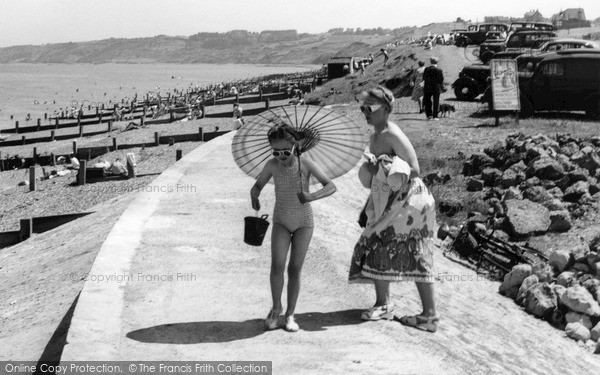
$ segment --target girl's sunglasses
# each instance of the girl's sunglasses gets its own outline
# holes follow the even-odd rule
[[[361,111],[364,112],[372,113],[375,112],[380,109],[382,105],[380,104],[376,104],[372,105],[361,105],[360,108]]]
[[[275,157],[278,157],[282,155],[286,157],[288,157],[292,155],[295,145],[291,149],[275,150],[272,151],[272,155]]]

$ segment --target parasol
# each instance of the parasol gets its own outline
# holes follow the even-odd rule
[[[243,172],[254,178],[258,177],[266,162],[272,157],[270,144],[267,137],[268,131],[277,124],[286,123],[298,131],[302,138],[299,142],[299,149],[301,156],[313,161],[332,179],[341,176],[350,170],[358,163],[362,156],[366,145],[363,129],[352,120],[331,110],[318,106],[303,105],[299,106],[278,107],[268,110],[250,119],[242,128],[238,130],[232,141],[232,150],[235,162]],[[311,178],[310,184],[317,183],[316,179]]]

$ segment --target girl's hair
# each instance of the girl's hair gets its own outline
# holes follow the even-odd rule
[[[292,143],[296,143],[299,139],[299,134],[294,128],[289,125],[284,123],[274,125],[268,132],[267,135],[269,142],[281,139],[286,140]]]

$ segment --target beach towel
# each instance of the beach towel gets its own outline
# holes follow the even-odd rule
[[[370,189],[370,194],[365,210],[367,217],[367,224],[354,249],[349,274],[349,282],[370,282],[375,279],[391,281],[409,281],[434,282],[433,265],[433,230],[435,222],[435,200],[420,178],[409,179],[410,167],[406,162],[397,156],[382,155],[378,158],[376,171],[366,163],[359,169],[359,178],[363,184]]]

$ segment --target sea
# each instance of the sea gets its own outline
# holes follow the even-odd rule
[[[261,77],[272,74],[287,74],[318,70],[320,65],[260,65],[236,64],[109,64],[0,64],[0,129],[15,128],[15,122],[19,120],[19,126],[30,126],[36,124],[38,118],[42,119],[42,124],[48,124],[50,120],[44,118],[67,107],[84,105],[84,109],[102,105],[110,108],[116,102],[131,99],[137,94],[139,101],[144,99],[147,92],[166,96],[168,92],[196,87],[205,87],[209,85]]]

